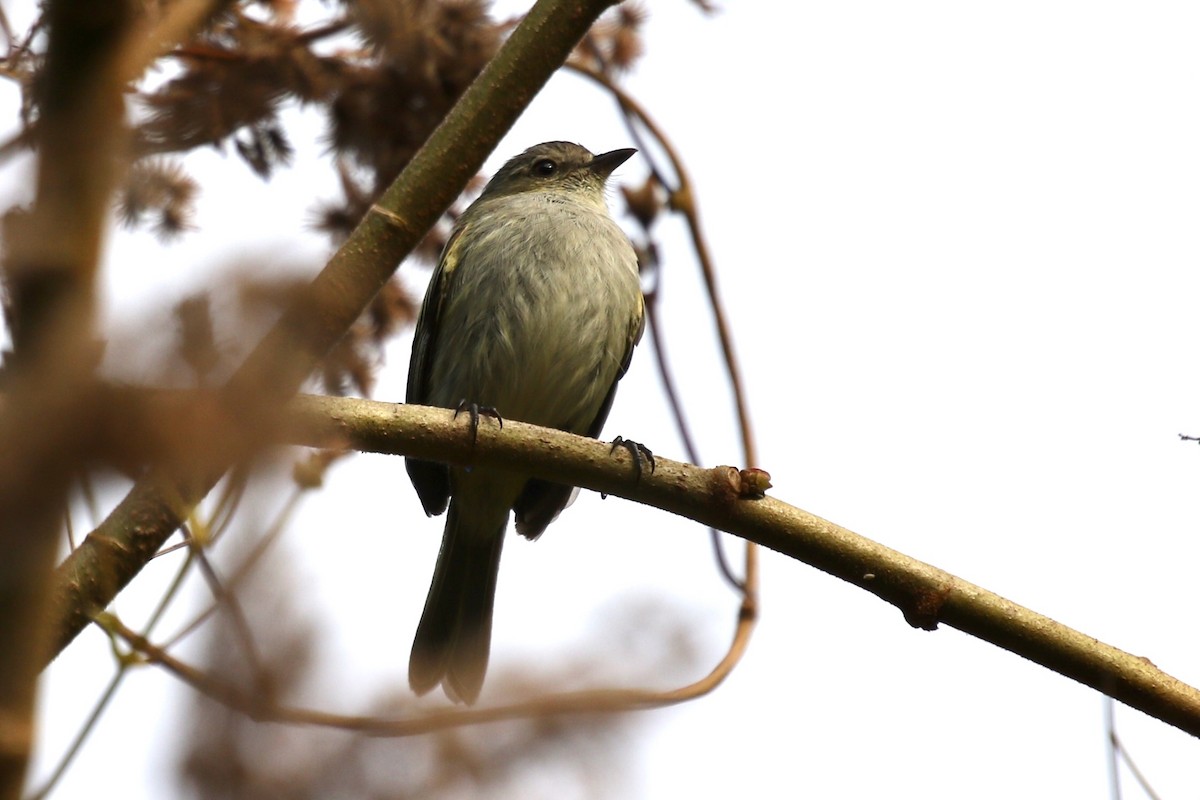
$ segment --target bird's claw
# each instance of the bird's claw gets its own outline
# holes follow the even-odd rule
[[[503,420],[496,408],[489,406],[482,406],[464,399],[459,403],[454,412],[454,420],[463,412],[468,413],[472,447],[476,445],[480,417],[484,416],[494,418],[502,430]]]
[[[642,443],[627,439],[618,435],[613,441],[610,451],[610,455],[620,448],[624,448],[631,456],[635,472],[635,483],[643,476],[645,463],[649,464],[649,471],[652,475],[656,468],[655,458],[651,450]]]

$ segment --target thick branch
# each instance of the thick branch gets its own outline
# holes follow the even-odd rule
[[[131,5],[123,0],[96,3],[59,1],[44,4],[48,35],[45,66],[36,85],[39,113],[36,198],[29,213],[6,216],[4,277],[13,354],[6,358],[4,379],[8,398],[0,418],[0,620],[0,798],[19,797],[33,738],[33,700],[40,655],[48,638],[49,584],[68,481],[83,458],[88,429],[87,387],[98,353],[92,338],[93,285],[117,151],[121,138],[121,94],[114,68],[118,47],[129,24]],[[48,415],[65,422],[46,426]]]
[[[224,395],[227,407],[262,424],[243,426],[239,430],[271,431],[275,406],[293,395],[313,368],[346,332],[401,262],[482,165],[484,159],[596,19],[614,0],[540,0],[394,183],[313,282],[288,309],[231,380]],[[139,484],[57,571],[54,590],[62,616],[49,657],[59,653],[85,625],[95,610],[104,608],[135,575],[181,522],[188,508],[204,497],[228,466],[262,441],[240,435],[215,442],[199,464],[172,470],[160,469]]]
[[[1200,691],[1160,671],[1146,659],[1119,650],[973,584],[771,497],[746,497],[740,472],[731,466],[706,469],[657,457],[657,470],[633,481],[628,454],[605,443],[507,420],[502,430],[484,420],[475,447],[471,446],[464,419],[454,420],[452,411],[361,400],[303,396],[286,407],[285,421],[293,443],[315,446],[347,446],[366,451],[516,468],[539,477],[563,481],[648,504],[729,532],[809,564],[867,590],[899,608],[911,625],[929,630],[944,623],[1024,657],[1194,735],[1200,736]]]

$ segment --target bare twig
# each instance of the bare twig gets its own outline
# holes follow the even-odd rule
[[[193,555],[207,584],[217,606],[223,608],[230,620],[233,631],[247,661],[251,673],[259,684],[264,681],[264,673],[262,664],[251,628],[236,595],[226,587],[220,578],[215,567],[208,558],[205,551],[205,543],[195,536],[188,535],[187,538],[191,545]],[[188,532],[188,526],[183,529]]]
[[[250,552],[238,565],[227,583],[227,590],[232,591],[248,574],[272,545],[277,542],[297,508],[304,492],[298,488],[291,494],[283,507],[278,513],[274,521]],[[164,646],[169,648],[193,632],[220,608],[219,601],[214,601],[170,638]]]
[[[1114,800],[1121,800],[1122,795],[1120,779],[1119,764],[1124,763],[1148,799],[1153,800],[1160,800],[1160,796],[1151,786],[1145,776],[1124,747],[1116,731],[1115,712],[1115,701],[1110,697],[1104,697],[1105,721],[1108,743],[1109,769],[1111,794]]]
[[[25,800],[42,800],[50,795],[80,751],[114,697],[132,665],[129,659],[118,659],[116,671],[94,705],[86,720],[82,723],[45,783]],[[170,584],[159,600],[141,634],[144,638],[150,636],[170,605],[178,595],[184,579],[190,571],[191,559],[190,553],[179,566]]]
[[[746,629],[738,627],[741,642],[735,642],[724,659],[706,680],[680,690],[661,692],[632,689],[607,689],[553,694],[523,702],[490,708],[452,709],[423,713],[408,719],[383,719],[375,717],[348,715],[275,704],[261,694],[246,690],[230,682],[197,669],[176,658],[127,627],[114,616],[105,612],[96,616],[98,624],[123,640],[145,659],[161,666],[202,694],[257,721],[319,726],[381,737],[400,737],[427,733],[454,727],[522,718],[583,713],[622,712],[662,707],[687,701],[716,687],[732,667],[724,662],[738,659],[745,647]]]
[[[659,368],[660,379],[684,446],[688,461],[700,464],[701,460],[680,402],[661,336],[660,318],[658,314],[658,290],[648,294],[646,300],[646,311],[652,347],[655,353]],[[714,528],[710,528],[710,541],[718,568],[725,580],[736,590],[741,593],[745,592],[744,581],[736,576],[723,551],[719,532]]]

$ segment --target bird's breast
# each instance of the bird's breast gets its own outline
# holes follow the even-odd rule
[[[462,399],[495,407],[502,416],[583,433],[590,426],[617,375],[629,344],[629,331],[641,308],[636,258],[627,237],[602,209],[586,204],[520,197],[471,221],[473,234],[463,247],[440,323],[439,340],[430,377],[430,402],[452,408]]]

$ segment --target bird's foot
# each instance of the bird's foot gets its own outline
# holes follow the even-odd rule
[[[454,420],[462,413],[467,413],[469,417],[471,441],[472,446],[476,445],[480,417],[484,416],[494,418],[502,430],[503,420],[496,408],[489,406],[481,406],[476,403],[462,399],[454,411]]]
[[[656,463],[652,451],[642,443],[626,439],[621,436],[617,436],[612,443],[610,454],[614,453],[619,448],[623,448],[629,452],[633,462],[635,473],[635,482],[641,478],[645,470],[645,465],[649,463],[649,470],[651,474],[655,471]]]

